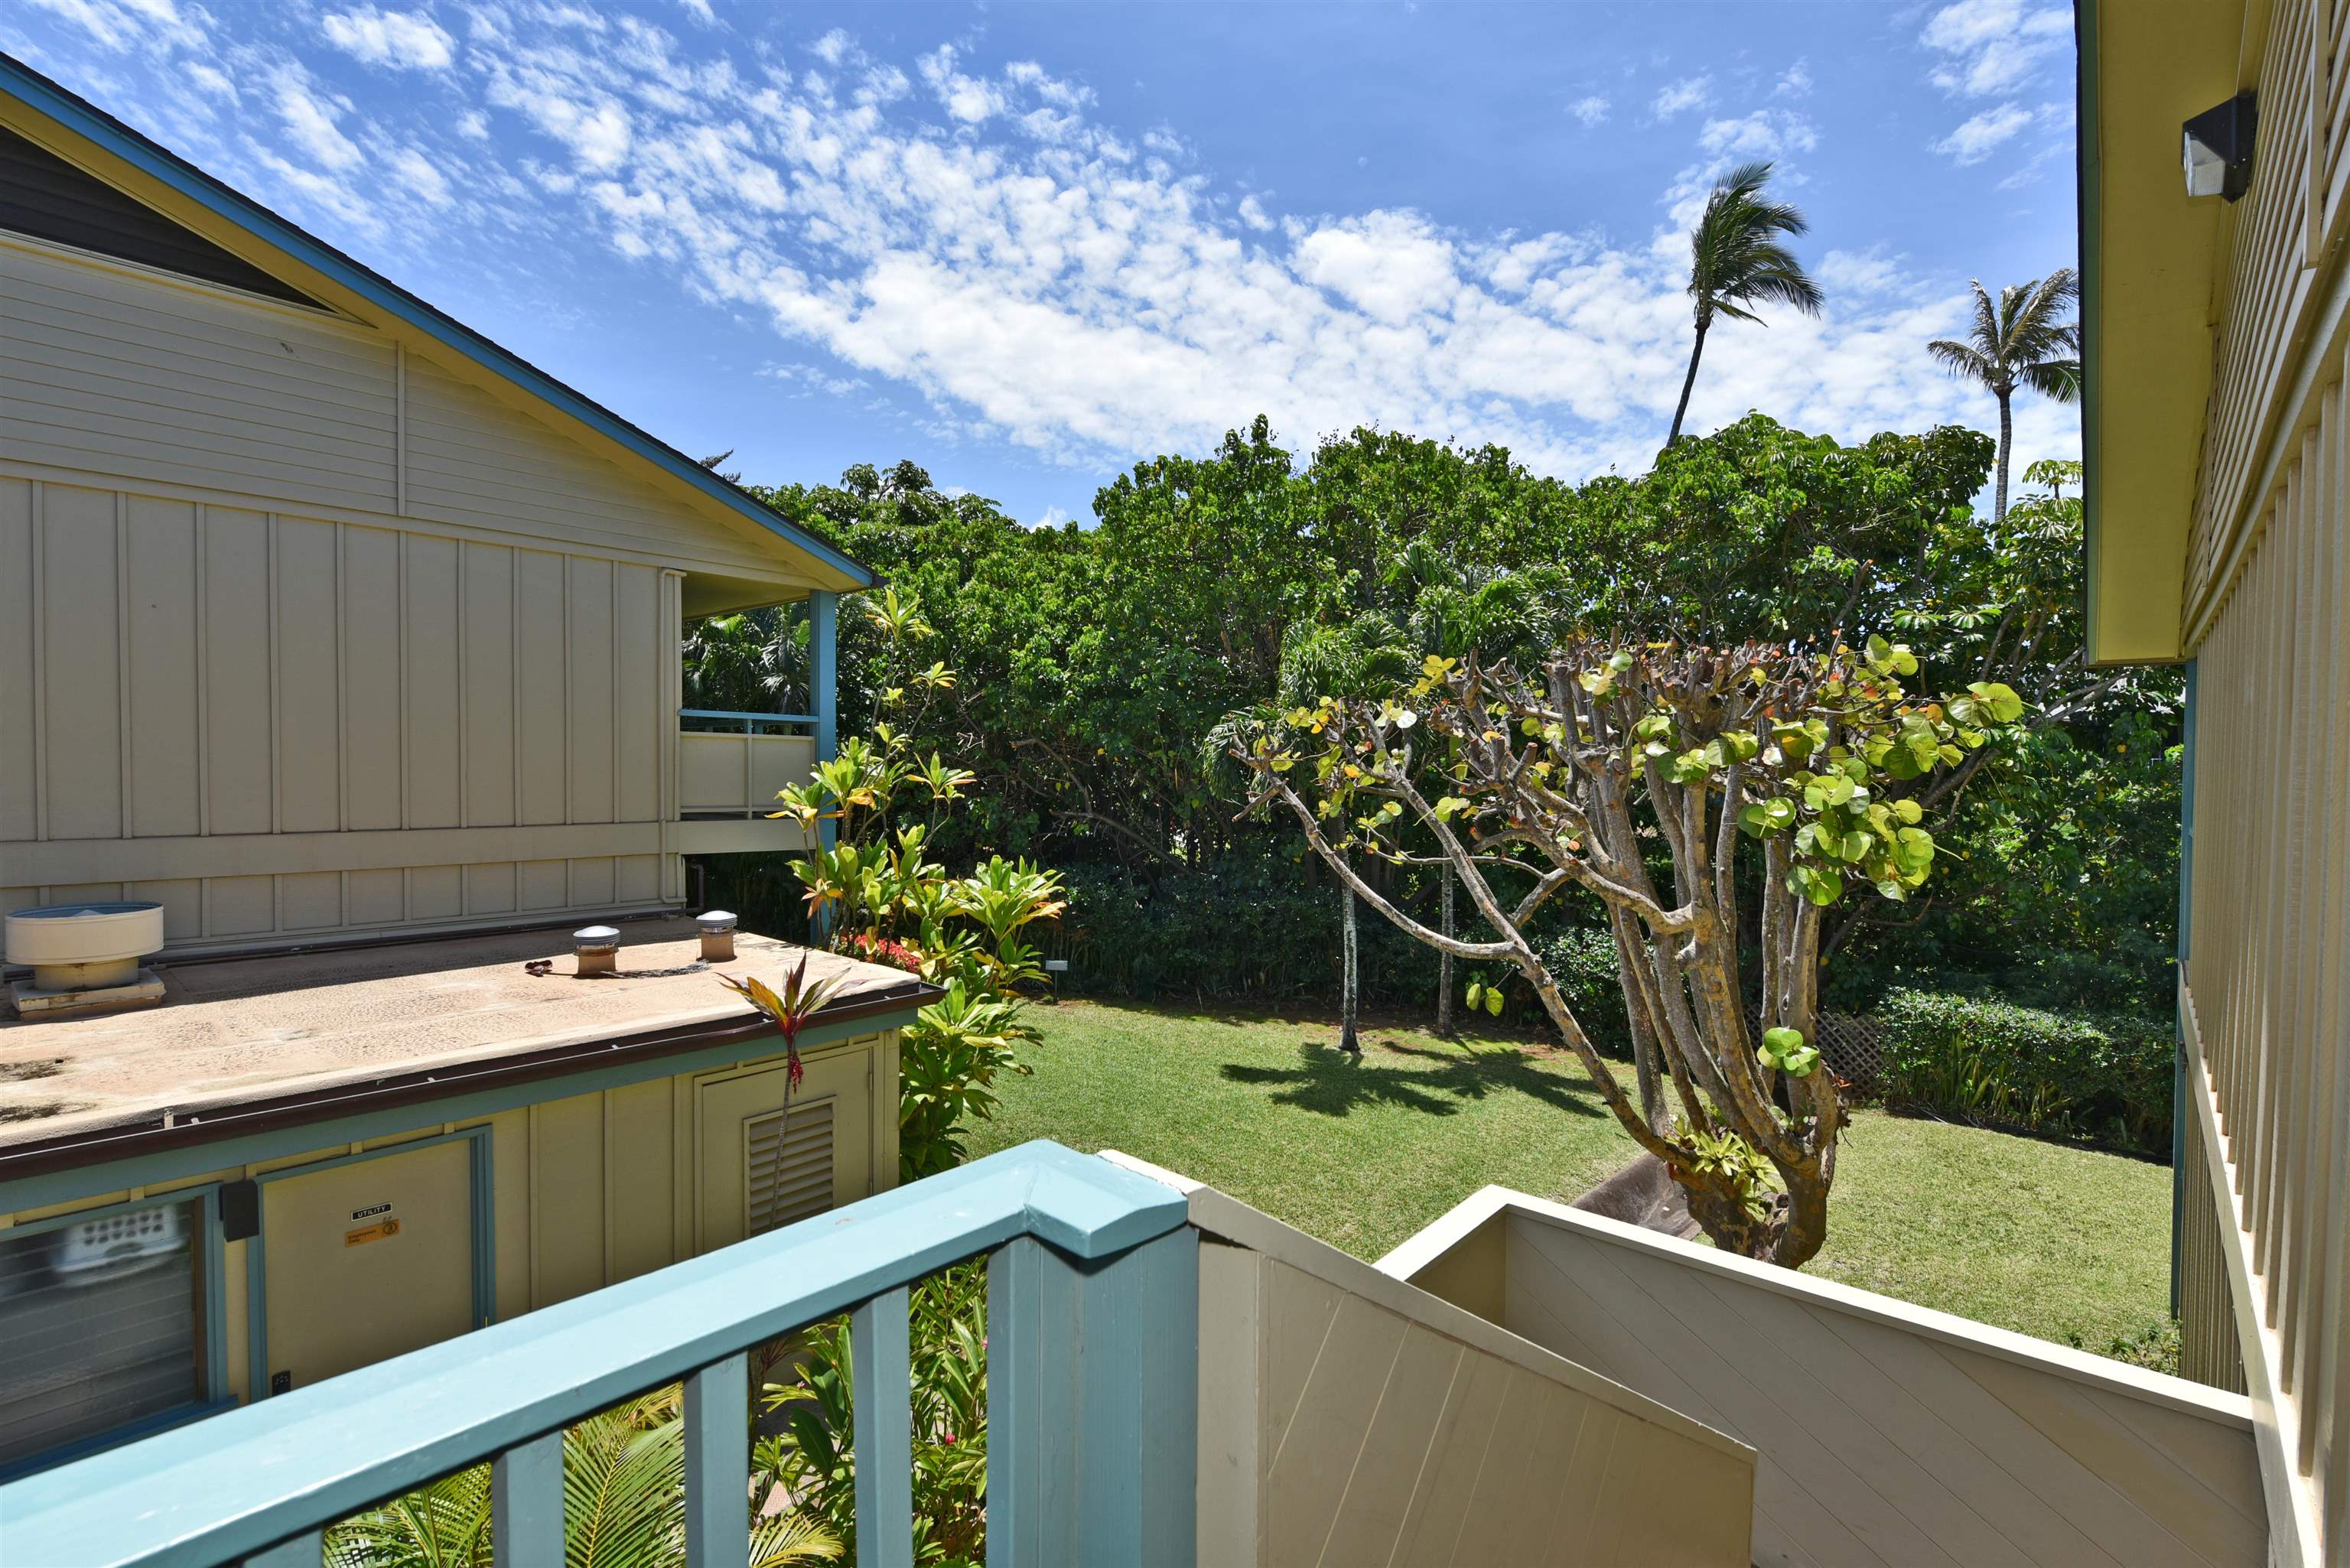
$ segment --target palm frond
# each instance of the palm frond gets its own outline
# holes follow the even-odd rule
[[[1996,364],[1975,345],[1949,339],[1936,339],[1927,344],[1928,353],[1954,376],[1977,380],[1988,386],[1996,377]]]
[[[2059,403],[2071,403],[2078,400],[2081,392],[2082,368],[2079,359],[2053,359],[2024,367],[2022,377],[2022,382],[2035,391]]]

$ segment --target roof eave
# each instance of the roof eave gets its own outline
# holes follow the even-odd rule
[[[215,179],[6,53],[0,51],[0,88],[58,127],[240,230],[301,267],[335,284],[368,306],[495,375],[693,491],[782,539],[807,556],[837,579],[822,586],[850,592],[877,585],[875,574],[700,463],[242,193]]]

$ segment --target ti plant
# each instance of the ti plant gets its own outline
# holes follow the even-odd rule
[[[1468,961],[1514,968],[1627,1132],[1684,1188],[1692,1216],[1719,1247],[1793,1268],[1824,1244],[1843,1105],[1814,1043],[1822,915],[1864,887],[1899,901],[1929,878],[1937,851],[1918,806],[1895,787],[1960,763],[2022,711],[2012,690],[1990,682],[1937,700],[1905,689],[1918,664],[1908,649],[1873,638],[1866,648],[1717,648],[1586,637],[1566,641],[1534,670],[1430,657],[1418,683],[1384,700],[1320,699],[1243,734],[1232,753],[1254,775],[1252,807],[1279,802],[1295,813],[1313,847],[1372,909],[1423,943]],[[1572,887],[1597,899],[1612,933],[1638,1065],[1638,1104],[1619,1085],[1550,973],[1526,928],[1550,898]],[[1438,931],[1406,915],[1361,874],[1365,857],[1447,867],[1493,935],[1481,941]],[[1741,935],[1761,950],[1759,977],[1742,970]],[[1764,1030],[1754,1039],[1746,1010],[1759,995]]]
[[[805,952],[785,978],[784,989],[780,993],[754,976],[720,975],[720,983],[742,995],[775,1022],[785,1043],[788,1068],[787,1090],[798,1088],[804,1071],[797,1045],[798,1036],[811,1017],[822,1008],[840,988],[841,977],[834,976],[811,981],[807,975],[809,957]]]

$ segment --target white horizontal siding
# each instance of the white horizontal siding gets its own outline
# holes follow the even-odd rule
[[[0,236],[0,463],[253,500],[254,508],[397,518],[543,540],[552,548],[791,585],[801,581],[783,548],[754,525],[684,501],[533,413],[528,400],[507,400],[484,389],[473,367],[398,351],[386,335],[334,317],[192,283],[184,285],[17,236]]]

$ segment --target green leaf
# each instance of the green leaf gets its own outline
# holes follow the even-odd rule
[[[1486,1010],[1490,1015],[1498,1016],[1503,1012],[1503,993],[1499,988],[1492,988],[1487,991],[1485,998]]]
[[[1449,822],[1454,815],[1470,807],[1471,803],[1465,798],[1455,795],[1444,795],[1435,804],[1434,812],[1439,821]]]

